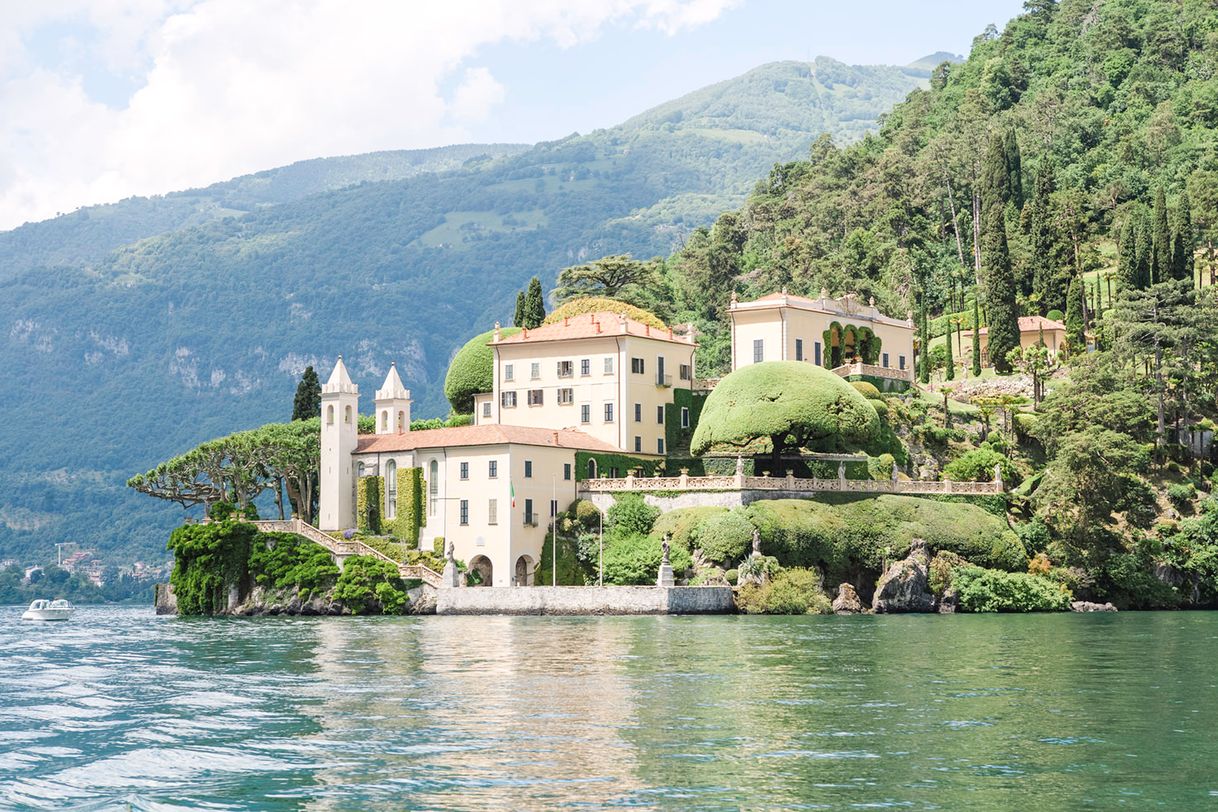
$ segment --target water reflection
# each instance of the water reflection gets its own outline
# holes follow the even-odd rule
[[[1201,807],[1218,797],[1218,745],[1211,733],[1218,721],[1218,616],[1204,613],[1101,616],[774,618],[451,618],[285,619],[194,621],[156,618],[146,611],[89,609],[67,626],[0,625],[0,808],[140,808],[375,809],[617,807],[688,809],[900,807],[1010,809],[1031,798],[1045,808]]]

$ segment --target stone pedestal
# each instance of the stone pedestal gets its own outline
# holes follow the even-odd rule
[[[450,560],[445,566],[441,575],[441,586],[445,588],[450,587],[460,587],[461,577],[455,563]]]
[[[660,567],[657,581],[657,585],[661,587],[673,587],[675,584],[674,574],[671,565],[667,563],[663,563]]]

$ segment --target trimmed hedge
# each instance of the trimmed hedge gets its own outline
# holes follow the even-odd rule
[[[692,537],[693,546],[701,550],[705,558],[716,563],[727,564],[738,562],[750,548],[754,527],[741,511],[733,510],[712,515],[706,517],[693,528]]]
[[[629,319],[663,330],[668,328],[657,316],[643,309],[618,300],[606,297],[584,297],[570,300],[557,308],[544,319],[543,324],[553,324],[568,318],[600,312],[608,312],[624,315]]]
[[[493,352],[489,345],[494,335],[494,329],[473,337],[458,350],[449,366],[444,383],[444,392],[454,411],[460,414],[470,414],[473,410],[473,395],[493,391]],[[501,336],[506,337],[519,333],[521,328],[513,327],[501,328]]]
[[[694,549],[693,535],[702,521],[727,513],[727,508],[714,506],[702,506],[700,507],[682,508],[665,512],[655,521],[650,535],[657,540],[662,538],[665,533],[671,534],[672,543],[690,549]]]

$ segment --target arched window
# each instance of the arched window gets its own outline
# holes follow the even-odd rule
[[[334,421],[334,407],[332,404],[327,406],[327,424],[333,425]]]
[[[357,464],[357,477],[364,478],[366,468],[365,463],[361,462]]]
[[[349,424],[351,423],[351,405],[344,406],[344,423]]]
[[[597,479],[597,464],[595,459],[590,458],[587,462],[587,479]]]
[[[406,429],[405,422],[405,418],[404,411],[399,410],[397,414],[397,422],[396,429],[398,433],[403,433]]]
[[[386,411],[382,411],[381,420],[381,431],[387,433],[389,428],[389,413],[386,409]]]
[[[435,515],[438,492],[438,461],[433,459],[429,465],[428,490],[431,498],[429,498],[429,515]]]
[[[392,520],[396,515],[397,483],[396,472],[397,474],[396,462],[390,459],[385,466],[386,501],[384,511],[385,518]]]

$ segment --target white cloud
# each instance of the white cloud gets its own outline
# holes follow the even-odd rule
[[[181,189],[311,157],[437,145],[467,140],[466,125],[486,119],[508,93],[486,67],[466,65],[482,47],[502,41],[528,42],[548,40],[568,48],[593,38],[609,24],[654,29],[670,34],[714,19],[737,0],[452,0],[437,2],[312,0],[47,0],[0,14],[0,229],[88,204]],[[96,31],[95,40],[73,43],[74,58],[54,64],[28,49],[29,34],[46,24],[67,22]],[[90,69],[126,77],[139,87],[124,107],[106,106],[86,93]],[[449,94],[442,90],[454,74],[463,78]]]

